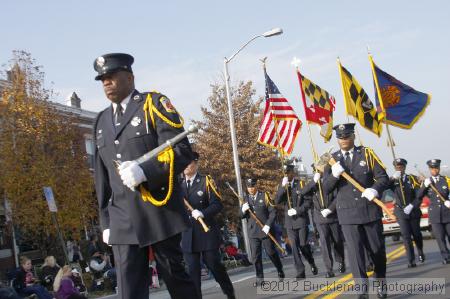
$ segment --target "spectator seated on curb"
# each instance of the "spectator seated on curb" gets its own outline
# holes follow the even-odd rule
[[[235,243],[229,242],[225,247],[225,252],[229,257],[233,257],[234,258],[238,261],[242,261],[242,265],[247,266],[253,265],[249,262],[249,261],[246,254],[241,253],[239,249],[233,244]]]
[[[86,297],[79,292],[75,286],[71,277],[72,275],[72,268],[66,264],[64,267],[60,269],[54,281],[53,288],[56,293],[56,299],[86,299]]]
[[[55,259],[54,256],[47,256],[45,259],[44,263],[41,268],[40,279],[41,284],[49,290],[53,288],[54,277],[55,278],[60,268],[57,264]]]
[[[40,299],[53,299],[53,297],[43,286],[39,284],[32,271],[32,264],[30,259],[26,256],[22,256],[20,260],[20,267],[14,280],[14,287],[18,294],[22,296],[36,295]]]
[[[111,265],[109,260],[109,256],[105,255],[98,251],[92,255],[92,256],[89,262],[89,267],[92,272],[94,277],[93,281],[92,290],[99,289],[103,289],[103,278],[109,278],[112,283],[112,289],[114,290],[116,286],[116,270]]]

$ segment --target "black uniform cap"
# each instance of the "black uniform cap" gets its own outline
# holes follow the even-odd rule
[[[353,133],[354,135],[354,129],[355,123],[347,123],[345,124],[340,124],[333,127],[333,131],[334,129],[336,133],[336,138],[345,138],[351,136]]]
[[[426,162],[429,167],[432,168],[440,168],[440,166],[441,160],[439,159],[433,159],[431,160],[430,160]]]
[[[106,74],[117,72],[121,70],[126,71],[132,73],[131,65],[134,63],[134,59],[131,55],[122,53],[109,53],[111,54],[106,54],[99,57],[94,61],[94,69],[98,73],[94,80],[101,80],[102,76]]]
[[[398,158],[394,160],[393,163],[394,166],[400,165],[404,165],[405,167],[407,164],[407,160],[406,160],[402,158]]]
[[[257,179],[255,178],[248,178],[246,181],[247,188],[248,187],[252,187],[256,186],[257,182]]]
[[[192,153],[193,153],[192,157],[193,155],[193,161],[198,161],[200,156],[198,152],[193,151]]]

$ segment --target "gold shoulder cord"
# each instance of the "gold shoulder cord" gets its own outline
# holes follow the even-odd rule
[[[413,187],[413,188],[420,187],[420,184],[418,183],[413,175],[408,175],[410,182]]]
[[[368,167],[370,167],[370,170],[373,170],[375,164],[375,160],[382,168],[387,169],[371,148],[366,147],[364,148],[366,161],[368,163]]]
[[[272,207],[276,207],[275,206],[272,202],[272,198],[271,200],[270,196],[268,192],[265,192],[265,197],[266,205],[268,205]]]
[[[209,174],[208,176],[207,174],[206,179],[206,186],[208,194],[210,193],[210,188],[212,189],[215,194],[216,194],[218,198],[222,200],[222,198],[220,194],[217,190],[215,186],[214,181]]]
[[[169,164],[169,187],[165,198],[161,200],[154,198],[152,194],[142,185],[140,187],[141,196],[144,201],[147,201],[154,205],[159,207],[167,204],[173,192],[174,182],[174,152],[171,146],[159,154],[157,158],[160,163]],[[155,128],[156,124],[155,120],[154,113],[161,119],[169,125],[175,128],[179,128],[183,127],[184,121],[180,115],[180,122],[181,123],[177,124],[171,121],[166,117],[153,105],[153,101],[151,93],[148,93],[146,100],[143,107],[144,111],[146,126],[148,123],[148,118],[150,117],[152,123],[152,127]]]

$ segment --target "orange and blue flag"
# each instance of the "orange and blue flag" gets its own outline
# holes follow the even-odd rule
[[[418,120],[422,116],[430,102],[431,95],[418,91],[400,81],[394,77],[377,67],[370,57],[373,69],[373,72],[376,95],[375,99],[378,112],[385,123],[406,129],[410,129]]]

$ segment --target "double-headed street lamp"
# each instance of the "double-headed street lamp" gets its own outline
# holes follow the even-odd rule
[[[228,71],[228,63],[249,44],[256,39],[262,37],[270,37],[282,34],[283,30],[280,28],[276,28],[263,33],[252,38],[247,42],[240,47],[230,58],[224,58],[224,65],[225,81],[226,93],[229,115],[230,128],[232,145],[234,166],[235,170],[236,180],[238,191],[239,196],[243,199],[243,190],[239,162],[235,127],[233,109],[232,104],[229,84],[230,78]],[[246,227],[247,226],[246,219],[242,219],[242,226],[244,237],[246,253],[251,254],[250,248],[247,230]]]

